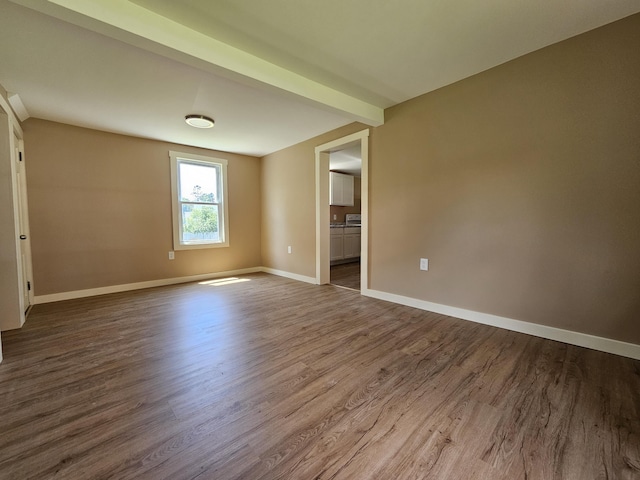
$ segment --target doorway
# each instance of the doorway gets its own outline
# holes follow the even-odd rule
[[[359,273],[359,289],[362,293],[368,289],[368,144],[369,130],[365,130],[319,146],[315,148],[316,164],[316,284],[329,284],[332,280],[331,267],[331,237],[330,232],[333,219],[329,204],[330,166],[332,154],[339,157],[338,152],[359,150],[360,162],[360,225],[359,229],[360,241],[358,246],[360,260],[356,266],[352,265],[351,270],[357,269]],[[348,233],[352,237],[347,241],[353,243],[353,238],[356,234],[355,230]],[[339,262],[346,265],[355,261]],[[346,276],[350,276],[348,270]],[[341,276],[337,272],[335,276]],[[339,223],[337,217],[335,222]]]
[[[348,144],[331,151],[329,156],[330,186],[330,284],[360,291],[361,220],[361,177],[362,165],[360,147],[360,141],[356,140],[352,144]]]

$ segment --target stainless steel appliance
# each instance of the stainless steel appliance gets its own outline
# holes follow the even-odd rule
[[[361,214],[346,214],[345,217],[345,226],[348,227],[353,226],[353,227],[357,226],[361,226]]]

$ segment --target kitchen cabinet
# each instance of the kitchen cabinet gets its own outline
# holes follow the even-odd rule
[[[350,258],[356,258],[360,257],[361,241],[361,227],[344,227],[343,244],[343,251],[345,259]]]
[[[354,206],[354,178],[353,176],[335,172],[330,172],[330,205],[339,206]]]
[[[330,243],[330,261],[341,260],[344,258],[344,244],[343,240],[344,236],[342,227],[335,228],[331,228]]]
[[[360,257],[361,249],[361,227],[332,227],[330,230],[330,261],[337,263],[347,263],[343,260],[356,259]]]

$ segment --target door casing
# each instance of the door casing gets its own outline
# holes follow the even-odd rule
[[[331,152],[341,149],[350,144],[360,141],[360,147],[362,164],[361,181],[361,213],[362,217],[361,228],[361,292],[368,290],[368,282],[369,210],[369,129],[361,131],[315,147],[316,207],[316,283],[320,285],[330,283],[329,213],[329,157]]]

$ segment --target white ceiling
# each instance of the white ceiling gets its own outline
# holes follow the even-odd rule
[[[383,109],[472,75],[548,45],[640,11],[639,0],[447,0],[405,0],[401,2],[273,0],[0,0],[0,83],[8,92],[18,94],[30,116],[115,132],[252,155],[264,155],[356,120],[375,126],[381,123]],[[217,122],[211,130],[194,130],[182,120],[189,113],[211,115]]]
[[[345,146],[344,148],[330,152],[329,163],[329,170],[348,174],[359,177],[361,176],[362,166],[361,153],[360,148],[362,142],[358,141],[351,145]]]

